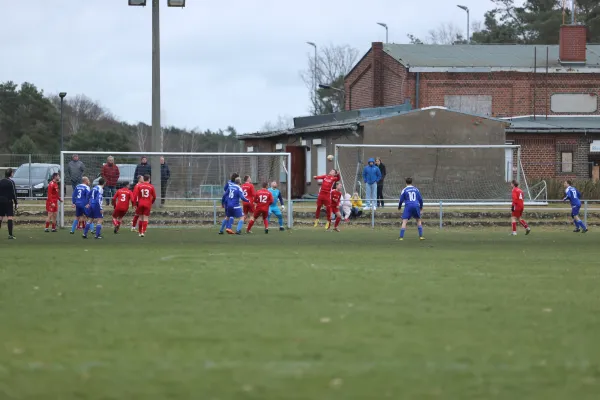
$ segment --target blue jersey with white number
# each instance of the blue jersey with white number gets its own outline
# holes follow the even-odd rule
[[[92,190],[90,196],[89,203],[91,207],[98,207],[98,205],[101,210],[102,208],[103,194],[103,188],[100,186],[95,186]]]
[[[278,200],[283,207],[284,203],[281,193],[279,189],[269,188],[268,190],[272,195],[274,200],[273,202],[270,206],[270,208],[278,208],[278,204],[277,202]]]
[[[72,196],[72,203],[78,207],[85,207],[89,202],[90,193],[90,189],[87,185],[83,184],[78,184],[75,189]]]
[[[579,191],[575,188],[571,186],[569,186],[565,191],[566,196],[565,196],[564,200],[569,200],[572,207],[580,207],[581,205],[581,200],[580,202],[581,195]]]
[[[405,203],[406,208],[413,207],[418,207],[420,210],[423,206],[423,199],[421,195],[419,190],[415,187],[411,185],[409,185],[402,190],[399,201],[399,208]]]
[[[241,207],[240,204],[240,200],[248,203],[248,199],[245,198],[241,187],[236,184],[230,184],[227,190],[224,194],[222,200],[222,204],[227,208],[237,208]]]

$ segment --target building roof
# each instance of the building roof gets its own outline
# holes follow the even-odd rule
[[[548,50],[548,59],[549,73],[600,73],[600,44],[587,44],[586,63],[559,63],[559,45],[513,45],[509,44],[501,45],[425,45],[403,44],[383,44],[383,50],[392,57],[409,68],[410,72],[487,72],[502,71],[533,72],[534,58],[538,73],[546,72],[546,54]]]
[[[507,133],[561,133],[565,132],[596,133],[600,132],[600,115],[594,116],[569,115],[561,116],[550,116],[538,115],[536,116],[526,116],[507,118],[505,120],[509,121],[510,125],[506,130]]]

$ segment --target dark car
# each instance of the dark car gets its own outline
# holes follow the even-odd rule
[[[119,189],[130,183],[132,184],[136,182],[134,182],[134,175],[136,167],[136,164],[117,164],[120,174],[119,178],[117,182],[117,189]],[[99,175],[93,182],[92,186],[97,186],[100,178]]]
[[[50,182],[52,174],[56,172],[60,174],[60,166],[56,164],[27,163],[21,165],[14,173],[13,181],[14,181],[18,197],[29,197],[31,192],[31,197],[46,197],[47,195],[48,183]]]

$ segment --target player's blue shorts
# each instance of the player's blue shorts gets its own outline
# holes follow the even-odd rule
[[[419,207],[411,206],[407,206],[406,208],[405,206],[402,216],[403,221],[405,219],[409,220],[412,218],[419,219],[421,218],[420,213],[420,209]]]
[[[94,204],[90,206],[88,213],[88,217],[92,219],[102,219],[103,215],[101,206],[97,204]]]
[[[239,218],[243,216],[243,211],[242,206],[238,206],[236,207],[228,207],[226,210],[226,216],[229,217]]]
[[[578,216],[580,211],[580,207],[582,206],[572,206],[572,217]]]
[[[76,204],[75,211],[75,216],[78,218],[82,216],[87,216],[86,214],[86,210],[85,206],[77,206]]]
[[[279,208],[280,207],[270,207],[268,216],[270,217],[271,214],[273,214],[278,218],[282,216],[282,214]]]

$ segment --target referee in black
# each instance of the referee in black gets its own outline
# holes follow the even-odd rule
[[[14,240],[13,231],[13,224],[14,210],[18,207],[18,203],[16,194],[15,185],[11,178],[13,177],[15,171],[11,168],[8,168],[5,172],[5,178],[0,181],[0,227],[1,229],[2,222],[6,217],[7,221],[9,235],[8,239]]]

